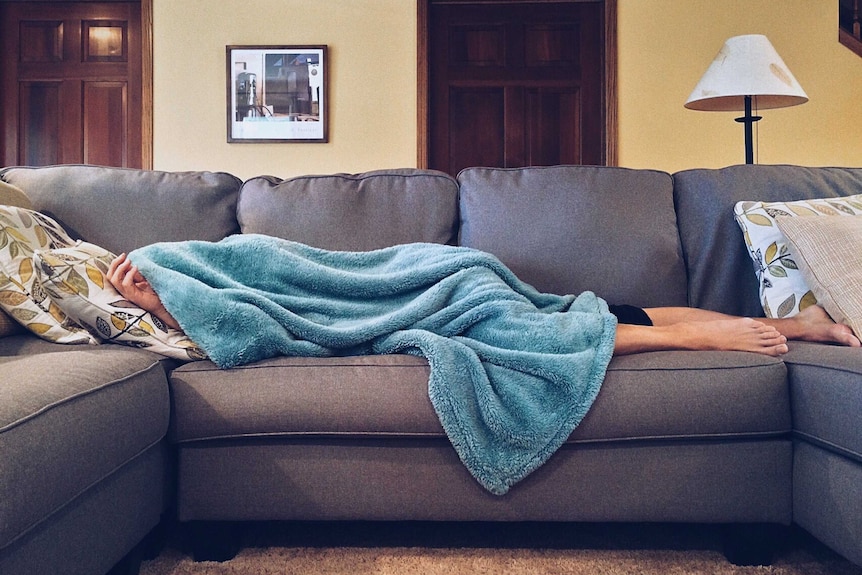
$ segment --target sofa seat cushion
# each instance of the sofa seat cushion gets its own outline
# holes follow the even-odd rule
[[[0,549],[4,548],[69,504],[79,496],[162,439],[166,434],[169,422],[169,397],[165,371],[157,355],[121,346],[66,346],[44,342],[27,335],[0,339],[0,450],[3,460],[0,466]]]
[[[339,174],[297,177],[285,180],[273,177],[257,177],[244,182],[238,204],[238,219],[243,233],[257,233],[279,237],[330,250],[362,251],[415,242],[454,244],[457,239],[458,215],[458,185],[453,178],[441,172],[415,169],[393,169],[354,174]]]
[[[406,355],[380,355],[328,358],[279,357],[223,371],[209,361],[187,364],[173,371],[170,377],[174,408],[171,436],[177,442],[230,438],[285,436],[413,436],[436,437],[445,435],[428,397],[429,364],[422,358]]]
[[[520,277],[542,291],[561,294],[578,293],[589,290],[614,304],[631,304],[643,307],[687,304],[687,283],[672,196],[672,178],[665,172],[589,166],[552,166],[513,169],[493,168],[468,168],[460,172],[461,244],[495,254]]]
[[[191,443],[225,439],[306,438],[446,438],[427,395],[429,367],[425,359],[403,355],[326,358],[277,358],[229,370],[219,370],[210,361],[185,365],[173,371],[170,378],[175,414],[171,436],[175,442]],[[791,427],[785,367],[780,360],[748,353],[696,352],[663,352],[617,357],[611,363],[605,383],[590,412],[568,441],[584,443],[639,440],[698,439],[788,436]]]
[[[618,440],[717,439],[786,437],[792,430],[786,368],[780,359],[744,352],[706,352],[672,351],[644,353],[616,357],[611,362],[601,392],[579,428],[574,431],[571,440],[580,442]]]
[[[789,353],[783,356],[788,369],[795,436],[799,438],[862,463],[862,428],[859,424],[862,407],[862,354],[858,348],[853,348],[802,342],[791,342]]]

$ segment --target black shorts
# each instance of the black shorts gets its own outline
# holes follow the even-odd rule
[[[641,308],[629,305],[609,305],[609,311],[616,316],[619,323],[624,324],[651,326],[654,325],[647,313]]]

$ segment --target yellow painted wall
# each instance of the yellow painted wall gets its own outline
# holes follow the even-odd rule
[[[265,174],[285,177],[301,174],[362,171],[381,168],[413,166],[416,162],[416,9],[413,1],[403,0],[154,0],[154,168],[162,170],[223,170],[244,178]],[[329,45],[329,143],[251,144],[226,142],[226,45],[302,45]]]
[[[416,165],[416,12],[414,0],[154,0],[154,168],[166,170],[222,169],[243,178],[266,173],[282,177],[313,173],[348,172]],[[862,60],[837,42],[837,0],[618,0],[619,66],[619,165],[673,171],[694,167],[718,167],[743,162],[743,132],[735,113],[697,112],[682,108],[685,100],[727,37],[750,33],[766,34],[811,99],[807,104],[791,108],[763,111],[757,130],[759,163],[862,166],[862,101]],[[229,44],[325,44],[329,46],[330,143],[324,144],[226,144],[225,46]]]
[[[811,100],[797,107],[761,111],[762,120],[756,125],[756,159],[763,164],[782,164],[862,166],[862,59],[837,42],[838,0],[619,0],[619,156],[621,165],[674,171],[694,167],[718,167],[744,162],[743,127],[732,120],[741,113],[691,111],[682,106],[728,36],[765,33]]]

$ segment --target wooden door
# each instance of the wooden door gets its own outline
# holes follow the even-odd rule
[[[466,166],[514,167],[561,164],[606,164],[605,33],[605,4],[601,1],[543,2],[447,2],[427,1],[428,14],[428,167],[454,174]]]
[[[0,151],[3,165],[42,165],[76,163],[143,168],[142,146],[142,35],[140,2],[0,2],[0,33],[2,37],[0,111],[5,129]]]

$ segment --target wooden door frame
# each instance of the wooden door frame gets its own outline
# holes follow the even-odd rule
[[[417,156],[417,167],[426,169],[429,165],[430,135],[430,110],[429,99],[430,95],[429,20],[429,8],[433,0],[417,0]],[[617,105],[617,0],[604,0],[605,10],[605,60],[603,86],[605,102],[604,119],[605,127],[603,160],[605,165],[616,166],[618,162],[617,145],[618,120]]]
[[[143,169],[152,169],[154,156],[153,143],[154,130],[153,101],[153,0],[140,0],[141,5],[142,79],[141,86],[142,90],[141,131],[141,143],[142,165]]]

